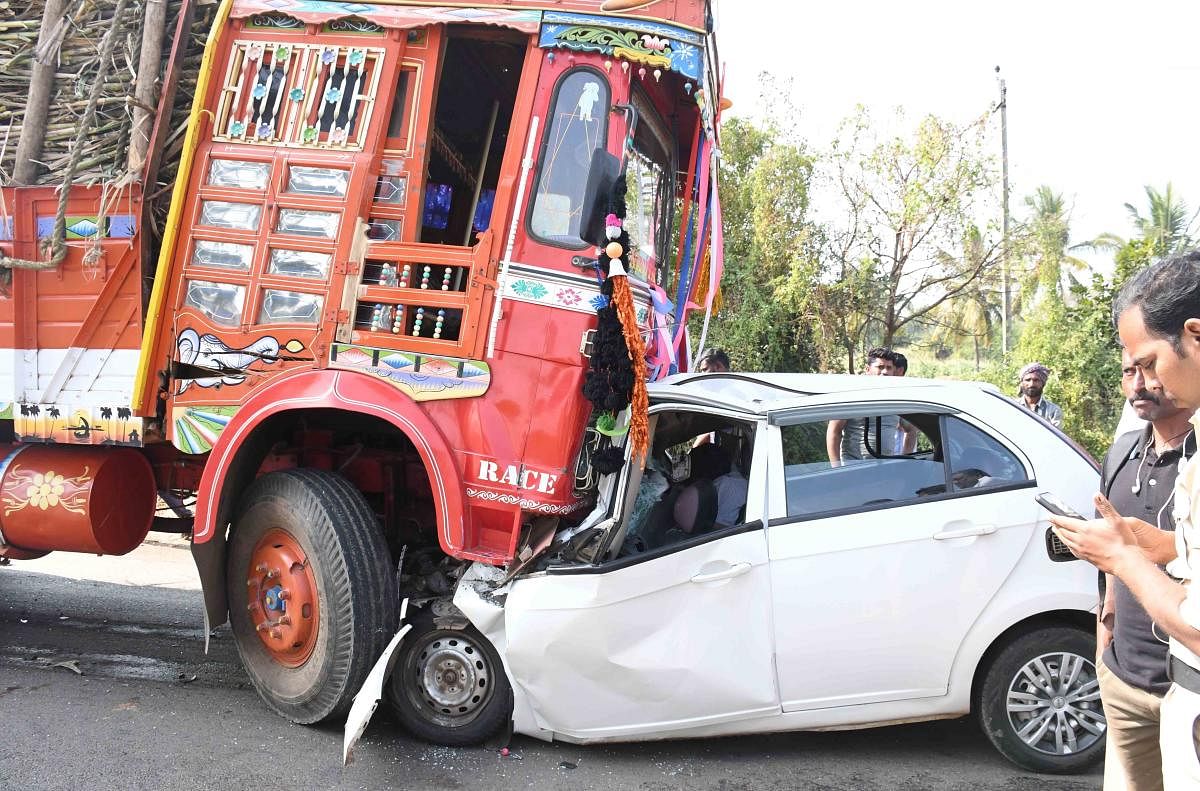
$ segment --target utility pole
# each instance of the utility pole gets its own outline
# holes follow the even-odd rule
[[[1003,209],[1001,263],[1002,275],[1002,350],[1005,355],[1009,352],[1010,322],[1009,257],[1009,175],[1008,162],[1006,85],[1003,77],[998,77],[1000,94],[999,110],[1001,115],[1002,149],[1002,193]],[[994,69],[998,76],[1001,68],[997,65]]]

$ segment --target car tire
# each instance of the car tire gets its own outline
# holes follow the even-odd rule
[[[428,606],[419,610],[410,618],[413,628],[401,643],[397,661],[386,688],[386,699],[395,717],[416,738],[447,746],[467,746],[480,744],[498,732],[512,717],[513,705],[512,689],[499,656],[489,641],[471,625],[461,628],[438,627]]]
[[[234,521],[227,560],[227,585],[231,627],[240,658],[256,690],[271,709],[295,723],[310,724],[344,714],[396,629],[398,594],[386,544],[372,511],[362,496],[345,478],[321,470],[295,469],[265,474],[246,491]]]
[[[1096,673],[1094,634],[1075,627],[1045,627],[1018,636],[994,657],[977,689],[976,712],[984,732],[998,751],[1012,762],[1031,771],[1059,774],[1078,773],[1099,761],[1104,754],[1106,728]]]

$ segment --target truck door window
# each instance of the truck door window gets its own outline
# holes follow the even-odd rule
[[[592,152],[605,145],[610,101],[608,83],[601,73],[591,68],[581,67],[565,72],[556,86],[539,160],[539,171],[529,221],[531,234],[549,244],[579,250],[587,245],[580,237],[582,203]]]
[[[429,153],[419,242],[460,246],[473,245],[476,233],[490,226],[490,211],[480,212],[481,207],[490,207],[498,181],[505,145],[514,108],[527,42],[526,37],[508,31],[468,26],[450,26],[435,98],[434,120],[429,133]],[[393,114],[392,120],[401,128],[405,119]],[[408,86],[401,85],[401,101]]]
[[[666,266],[673,214],[675,160],[673,140],[657,111],[641,89],[635,86],[631,99],[638,112],[638,122],[635,130],[632,149],[627,158],[627,214],[625,222],[632,244],[631,267],[634,274],[646,281],[652,280],[664,287],[668,284],[670,273]]]

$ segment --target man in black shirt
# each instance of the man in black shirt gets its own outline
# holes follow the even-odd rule
[[[1103,655],[1098,674],[1108,725],[1104,791],[1163,789],[1161,758],[1159,748],[1159,707],[1170,682],[1167,677],[1168,641],[1123,582],[1108,574],[1098,630],[1098,651]],[[1119,436],[1104,461],[1104,492],[1120,514],[1139,518],[1164,530],[1173,531],[1172,496],[1181,461],[1194,455],[1197,446],[1189,421],[1192,412],[1180,408],[1159,389],[1149,389],[1139,369],[1125,356],[1123,360],[1122,390],[1137,415],[1148,422],[1147,426]]]

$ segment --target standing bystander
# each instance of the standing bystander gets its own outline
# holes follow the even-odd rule
[[[1019,377],[1019,391],[1018,402],[1045,419],[1057,427],[1062,428],[1063,417],[1061,408],[1042,395],[1050,373],[1047,367],[1038,362],[1031,362],[1021,370]]]
[[[1102,494],[1096,494],[1096,506],[1104,518],[1089,521],[1053,516],[1056,532],[1074,553],[1121,580],[1130,589],[1151,618],[1158,632],[1169,637],[1168,675],[1173,682],[1162,702],[1160,713],[1160,747],[1165,791],[1200,789],[1200,547],[1200,463],[1187,462],[1179,474],[1174,494],[1175,536],[1134,517],[1120,515]],[[1161,388],[1164,394],[1186,410],[1200,408],[1200,252],[1190,252],[1148,267],[1126,283],[1112,309],[1123,347],[1148,388]]]
[[[726,373],[731,371],[731,362],[727,353],[720,349],[707,349],[697,361],[696,366],[697,371],[701,373]]]
[[[1097,630],[1099,683],[1107,721],[1104,791],[1157,791],[1162,788],[1162,769],[1159,745],[1159,713],[1162,697],[1171,685],[1166,673],[1168,648],[1149,616],[1123,581],[1106,574],[1105,591]],[[1118,513],[1136,517],[1165,531],[1174,531],[1175,523],[1170,507],[1177,471],[1183,459],[1195,453],[1196,443],[1190,420],[1193,411],[1180,408],[1157,387],[1151,387],[1125,351],[1122,363],[1122,390],[1128,404],[1147,425],[1120,435],[1103,459],[1102,490]]]

